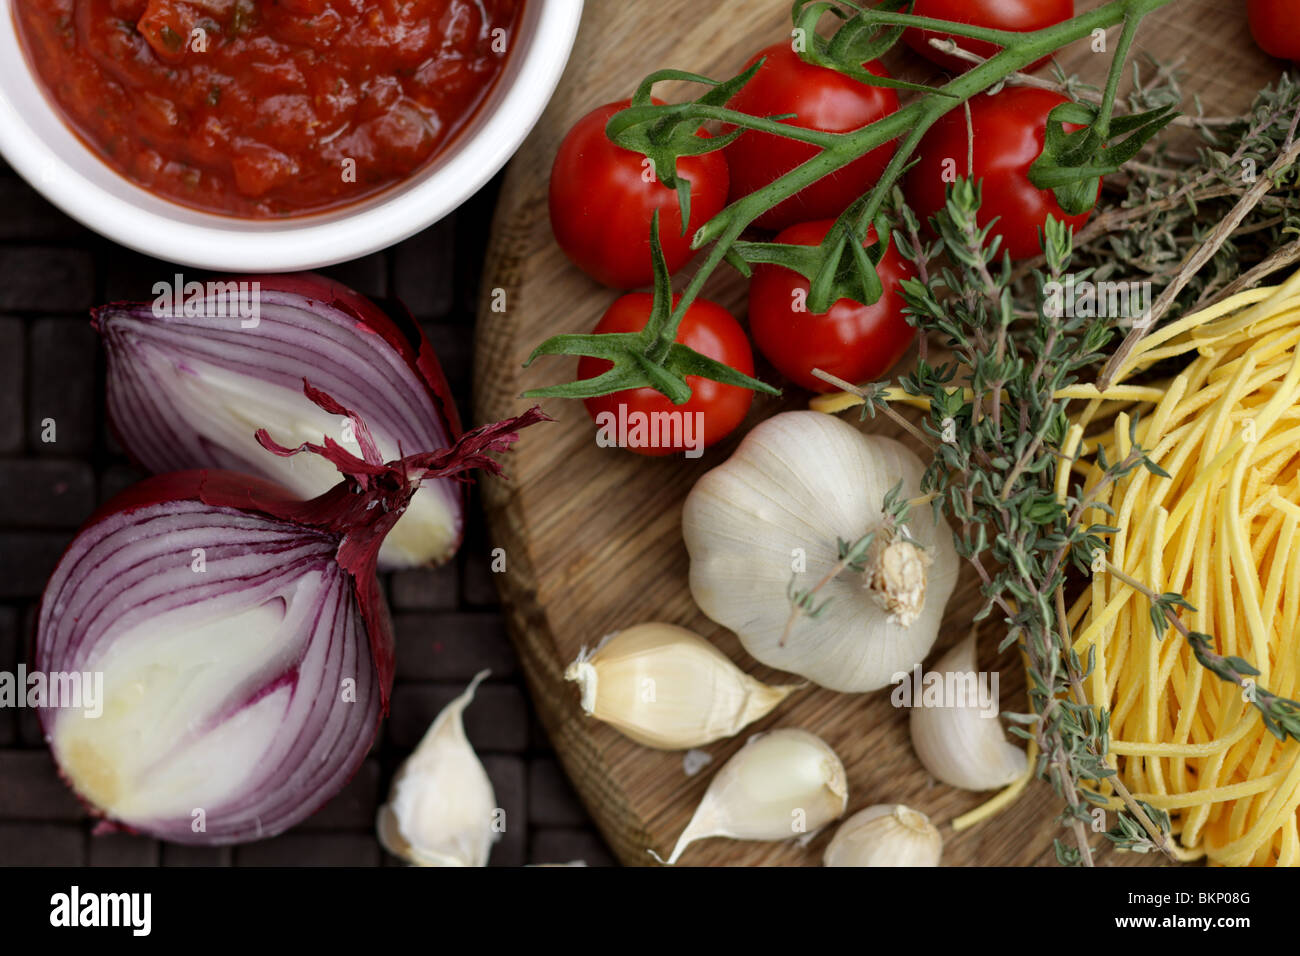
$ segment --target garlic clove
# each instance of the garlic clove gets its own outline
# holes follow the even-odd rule
[[[835,752],[820,738],[803,730],[786,728],[754,736],[719,770],[666,862],[674,865],[690,843],[713,836],[744,840],[773,841],[794,838],[815,831],[843,814],[847,804],[848,790],[844,767]]]
[[[933,867],[939,865],[942,851],[942,836],[926,815],[903,805],[876,805],[855,813],[840,826],[824,853],[823,862],[825,866],[848,867]]]
[[[919,701],[913,701],[910,718],[910,730],[913,746],[921,762],[934,777],[951,786],[968,790],[992,790],[1008,785],[1025,773],[1028,759],[1023,749],[1008,741],[997,715],[997,701],[993,701],[994,714],[983,713],[977,701],[970,701],[964,706],[925,706]],[[968,688],[978,685],[975,636],[973,631],[967,638],[953,648],[934,665],[934,673],[942,675],[970,675],[968,680],[952,680],[953,687],[959,683]]]
[[[645,623],[612,634],[592,653],[583,652],[566,670],[565,679],[579,684],[583,710],[645,746],[666,750],[684,750],[735,735],[746,725],[767,715],[794,690],[794,686],[774,687],[763,684],[743,672],[714,645],[685,628],[661,623]]]
[[[958,579],[959,562],[947,524],[926,506],[909,512],[907,545],[900,543],[881,558],[889,561],[877,588],[849,570],[836,574],[840,540],[853,541],[882,525],[884,496],[899,482],[903,499],[918,496],[925,465],[897,440],[864,433],[832,416],[810,411],[790,411],[773,416],[753,428],[729,459],[700,478],[683,504],[682,531],[690,559],[690,589],[699,608],[713,620],[735,632],[748,652],[761,663],[802,676],[832,690],[858,693],[886,687],[896,673],[909,671],[926,656],[937,637],[944,609]],[[815,602],[826,607],[816,618],[800,616],[787,634],[791,616],[790,588],[809,589],[821,582]]]
[[[387,803],[378,812],[376,828],[379,841],[389,852],[419,866],[485,866],[497,832],[494,826],[497,814],[494,791],[485,770],[465,735],[462,716],[480,683],[490,672],[485,670],[477,674],[466,690],[441,711],[415,750],[402,765],[393,779]]]

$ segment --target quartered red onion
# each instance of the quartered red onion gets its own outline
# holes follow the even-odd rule
[[[301,384],[304,378],[363,416],[385,460],[413,451],[447,447],[460,431],[455,406],[433,351],[409,315],[390,315],[357,293],[321,276],[303,274],[220,280],[204,283],[160,283],[154,302],[113,304],[94,310],[94,322],[106,345],[108,410],[113,428],[130,455],[154,473],[196,468],[219,468],[261,475],[306,498],[322,493],[338,480],[333,468],[324,460],[285,460],[265,453],[252,437],[263,426],[281,444],[295,445],[327,435],[356,450],[345,420],[331,415],[304,398]],[[462,535],[464,498],[455,481],[426,481],[383,547],[379,561],[386,570],[443,562],[455,552]]]
[[[81,798],[111,823],[178,843],[221,844],[272,836],[302,820],[336,793],[359,767],[373,739],[393,682],[393,636],[375,574],[378,549],[425,481],[463,480],[466,469],[501,470],[489,455],[515,442],[518,429],[545,417],[538,411],[466,433],[452,448],[385,462],[363,418],[307,385],[306,396],[325,413],[351,421],[361,455],[355,455],[333,440],[286,449],[261,430],[262,454],[291,462],[317,457],[345,477],[323,494],[307,502],[269,481],[215,469],[153,476],[112,500],[80,530],[46,586],[39,620],[35,661],[41,672],[103,674],[102,714],[71,707],[42,709],[42,725],[62,774]]]

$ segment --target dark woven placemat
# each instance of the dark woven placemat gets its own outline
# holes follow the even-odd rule
[[[497,605],[480,507],[473,503],[465,545],[456,560],[439,570],[404,572],[385,578],[397,630],[398,660],[392,711],[375,749],[351,784],[317,815],[277,838],[233,848],[191,849],[124,834],[94,836],[84,810],[58,778],[32,711],[0,708],[0,865],[381,865],[394,863],[373,837],[373,820],[392,773],[438,712],[481,667],[493,670],[465,717],[468,735],[483,759],[506,817],[506,831],[491,853],[494,866],[584,860],[592,866],[613,862],[564,777],[533,714]],[[99,503],[140,477],[106,431],[103,398],[103,358],[86,310],[101,301],[148,298],[155,281],[168,280],[178,269],[115,245],[65,217],[0,162],[0,670],[14,671],[21,660],[30,664],[35,612],[43,584],[78,526]],[[441,361],[468,423],[477,284],[499,178],[466,203],[454,216],[388,250],[323,271],[367,295],[401,298],[421,322]],[[42,421],[55,420],[55,442],[42,442]]]

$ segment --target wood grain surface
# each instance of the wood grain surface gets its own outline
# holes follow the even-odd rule
[[[647,750],[581,713],[575,686],[562,681],[563,669],[580,651],[614,630],[655,619],[690,627],[715,642],[740,666],[764,681],[789,680],[747,657],[735,636],[708,620],[693,604],[687,584],[688,558],[680,534],[681,503],[698,477],[730,456],[741,434],[763,417],[807,403],[807,394],[789,387],[781,400],[758,395],[748,422],[730,439],[698,459],[650,459],[596,446],[594,428],[580,402],[550,400],[543,405],[557,421],[530,429],[506,463],[510,480],[481,483],[494,543],[505,549],[508,572],[499,577],[510,626],[540,716],[574,785],[619,859],[630,865],[652,864],[648,848],[667,856],[718,767],[756,730],[801,727],[821,735],[840,755],[848,771],[851,812],[871,804],[902,802],[928,813],[944,834],[946,865],[1026,865],[1052,862],[1058,806],[1048,786],[1036,782],[1010,811],[957,835],[947,824],[988,797],[941,786],[919,765],[909,744],[906,712],[891,707],[887,691],[847,696],[809,687],[736,738],[706,747],[714,762],[694,777],[684,775],[681,754]],[[752,52],[789,34],[789,0],[658,1],[588,0],[582,29],[566,74],[546,113],[511,165],[498,206],[483,284],[476,352],[475,419],[497,420],[526,408],[523,390],[574,378],[576,359],[548,358],[525,370],[521,365],[535,345],[555,333],[590,330],[617,294],[594,283],[569,264],[551,238],[546,200],[550,165],[563,134],[577,118],[603,103],[627,96],[645,74],[668,66],[723,78],[736,74]],[[1182,63],[1185,91],[1198,94],[1208,114],[1242,108],[1281,68],[1253,47],[1241,2],[1177,0],[1144,23],[1136,50]],[[805,843],[759,843],[714,839],[696,843],[682,856],[681,865],[818,865],[832,827]],[[1001,669],[1003,705],[1023,710],[1023,678],[1013,653],[995,657],[999,635],[988,625],[981,641],[981,665]],[[966,573],[949,605],[941,637],[930,659],[967,632],[977,593],[972,574]],[[704,295],[745,316],[745,283],[725,267],[712,277]],[[1066,71],[1099,81],[1109,61],[1081,43],[1059,58]],[[935,74],[901,48],[886,60],[895,73],[923,79]],[[1154,862],[1133,854],[1103,853],[1102,866]],[[498,290],[505,290],[505,311],[492,311]],[[760,362],[759,374],[774,383],[780,379]]]

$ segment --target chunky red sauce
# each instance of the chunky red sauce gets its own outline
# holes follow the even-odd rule
[[[410,175],[447,145],[485,97],[504,65],[523,0],[30,0],[14,0],[20,35],[32,66],[75,130],[116,170],[149,190],[186,205],[242,217],[264,218],[324,210],[368,196]]]

